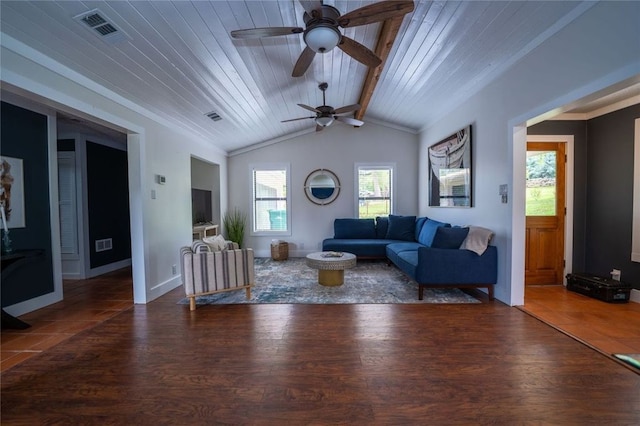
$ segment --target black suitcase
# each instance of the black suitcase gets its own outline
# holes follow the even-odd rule
[[[581,273],[567,275],[567,289],[590,297],[610,303],[625,303],[630,300],[631,284],[627,283],[589,274]]]

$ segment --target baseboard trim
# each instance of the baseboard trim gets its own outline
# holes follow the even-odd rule
[[[161,296],[178,287],[182,285],[182,276],[178,275],[171,278],[152,287],[149,291],[147,297],[147,303],[156,299]]]

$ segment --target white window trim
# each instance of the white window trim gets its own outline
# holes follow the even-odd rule
[[[291,218],[292,214],[291,193],[291,182],[290,163],[254,163],[249,165],[250,182],[251,186],[250,197],[251,212],[250,223],[250,236],[291,236]],[[271,230],[255,231],[255,225],[254,223],[255,215],[254,180],[254,170],[286,170],[286,180],[287,194],[286,198],[287,212],[287,228],[285,231],[279,230]]]
[[[354,216],[355,218],[359,217],[359,168],[376,169],[390,169],[391,173],[390,196],[391,200],[390,207],[390,214],[395,214],[396,208],[396,202],[395,198],[396,190],[396,163],[378,162],[372,163],[354,163],[354,192],[355,196],[354,203]]]

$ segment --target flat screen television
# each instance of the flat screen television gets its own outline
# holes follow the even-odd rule
[[[213,220],[212,211],[212,191],[208,190],[192,189],[192,219],[193,225],[210,222]]]

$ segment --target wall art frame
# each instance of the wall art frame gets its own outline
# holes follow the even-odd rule
[[[429,192],[428,196],[429,206],[438,207],[455,207],[468,208],[473,207],[473,189],[472,184],[473,180],[472,159],[472,126],[468,125],[449,136],[434,144],[428,148]]]
[[[4,208],[7,228],[22,228],[26,227],[25,220],[24,178],[23,167],[23,160],[16,158],[4,156],[0,156],[0,203]]]

